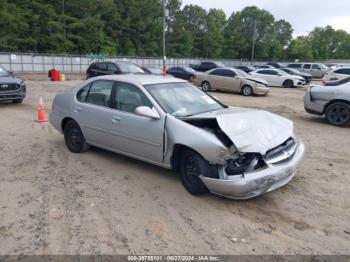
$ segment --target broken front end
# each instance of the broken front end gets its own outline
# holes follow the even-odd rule
[[[179,143],[187,145],[199,153],[215,168],[210,177],[204,176],[200,177],[203,182],[211,193],[235,199],[246,199],[255,197],[278,188],[288,183],[294,176],[304,157],[305,148],[302,142],[295,137],[293,131],[293,124],[288,120],[267,112],[255,110],[244,110],[236,108],[230,108],[214,113],[209,113],[194,117],[180,119],[172,118],[168,119],[168,135],[172,142],[170,146]],[[181,120],[181,128],[174,123]]]

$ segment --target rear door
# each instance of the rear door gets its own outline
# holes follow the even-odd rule
[[[76,99],[77,101],[74,106],[73,111],[73,117],[77,120],[88,143],[99,146],[110,148],[112,136],[110,135],[110,131],[112,123],[111,121],[113,114],[111,107],[111,96],[114,91],[116,86],[116,82],[107,80],[97,80],[82,88],[77,94]]]
[[[153,109],[153,105],[140,88],[129,83],[122,82],[118,82],[116,91],[113,97],[113,105],[112,116],[110,120],[113,123],[111,133],[113,138],[110,140],[115,151],[144,160],[156,163],[163,163],[163,144],[164,134],[165,116],[158,120],[153,119],[137,115],[135,113],[136,108],[140,106],[147,106]]]
[[[315,77],[319,78],[323,77],[324,73],[324,72],[320,66],[321,65],[316,64],[312,64],[311,69],[312,75]]]

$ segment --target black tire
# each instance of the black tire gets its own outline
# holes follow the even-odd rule
[[[327,121],[331,124],[339,127],[343,127],[349,125],[350,125],[350,105],[343,102],[336,102],[334,103],[329,105],[326,110],[325,113]]]
[[[21,104],[23,101],[23,99],[19,99],[11,101],[16,104]]]
[[[204,81],[201,85],[203,91],[206,92],[210,91],[211,90],[211,86],[209,82],[208,81]]]
[[[294,86],[294,84],[292,80],[287,80],[283,83],[283,87],[288,88],[293,88]]]
[[[252,96],[253,94],[253,88],[251,86],[247,85],[243,86],[241,90],[241,94],[244,96]]]
[[[211,170],[210,166],[201,156],[194,152],[190,150],[183,150],[182,154],[180,166],[181,175],[181,179],[184,186],[188,192],[194,195],[198,195],[203,194],[208,192],[206,187],[200,178],[200,174],[206,177],[211,177]]]
[[[70,120],[65,124],[64,129],[64,134],[65,142],[69,150],[73,153],[80,153],[85,152],[90,149],[88,148],[90,147],[86,142],[85,138],[78,124],[73,120]]]

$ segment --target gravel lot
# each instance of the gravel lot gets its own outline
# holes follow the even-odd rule
[[[236,201],[209,195],[194,197],[186,192],[176,174],[166,170],[96,148],[84,154],[76,155],[69,153],[64,143],[63,136],[53,129],[49,123],[34,123],[39,95],[43,96],[47,109],[51,109],[51,101],[55,94],[68,89],[79,81],[71,81],[56,83],[41,81],[27,81],[29,95],[22,105],[0,103],[0,149],[2,162],[0,169],[0,255],[11,254],[224,254],[350,254],[350,203],[349,199],[350,177],[350,128],[342,129],[328,125],[323,119],[304,113],[302,98],[306,89],[287,89],[272,88],[268,97],[247,97],[217,92],[213,94],[226,104],[264,109],[284,116],[294,121],[297,133],[307,145],[307,155],[303,166],[293,181],[283,188],[250,201]]]

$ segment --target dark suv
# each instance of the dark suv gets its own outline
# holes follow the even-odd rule
[[[24,79],[17,78],[13,73],[8,71],[0,65],[0,101],[11,101],[15,103],[22,103],[22,102],[26,95],[26,86],[23,80]]]
[[[87,74],[86,78],[88,79],[92,77],[95,77],[105,75],[124,74],[133,73],[142,74],[146,73],[142,69],[142,68],[135,64],[128,62],[121,62],[123,61],[113,62],[106,61],[104,62],[96,62],[91,64],[87,70]]]

